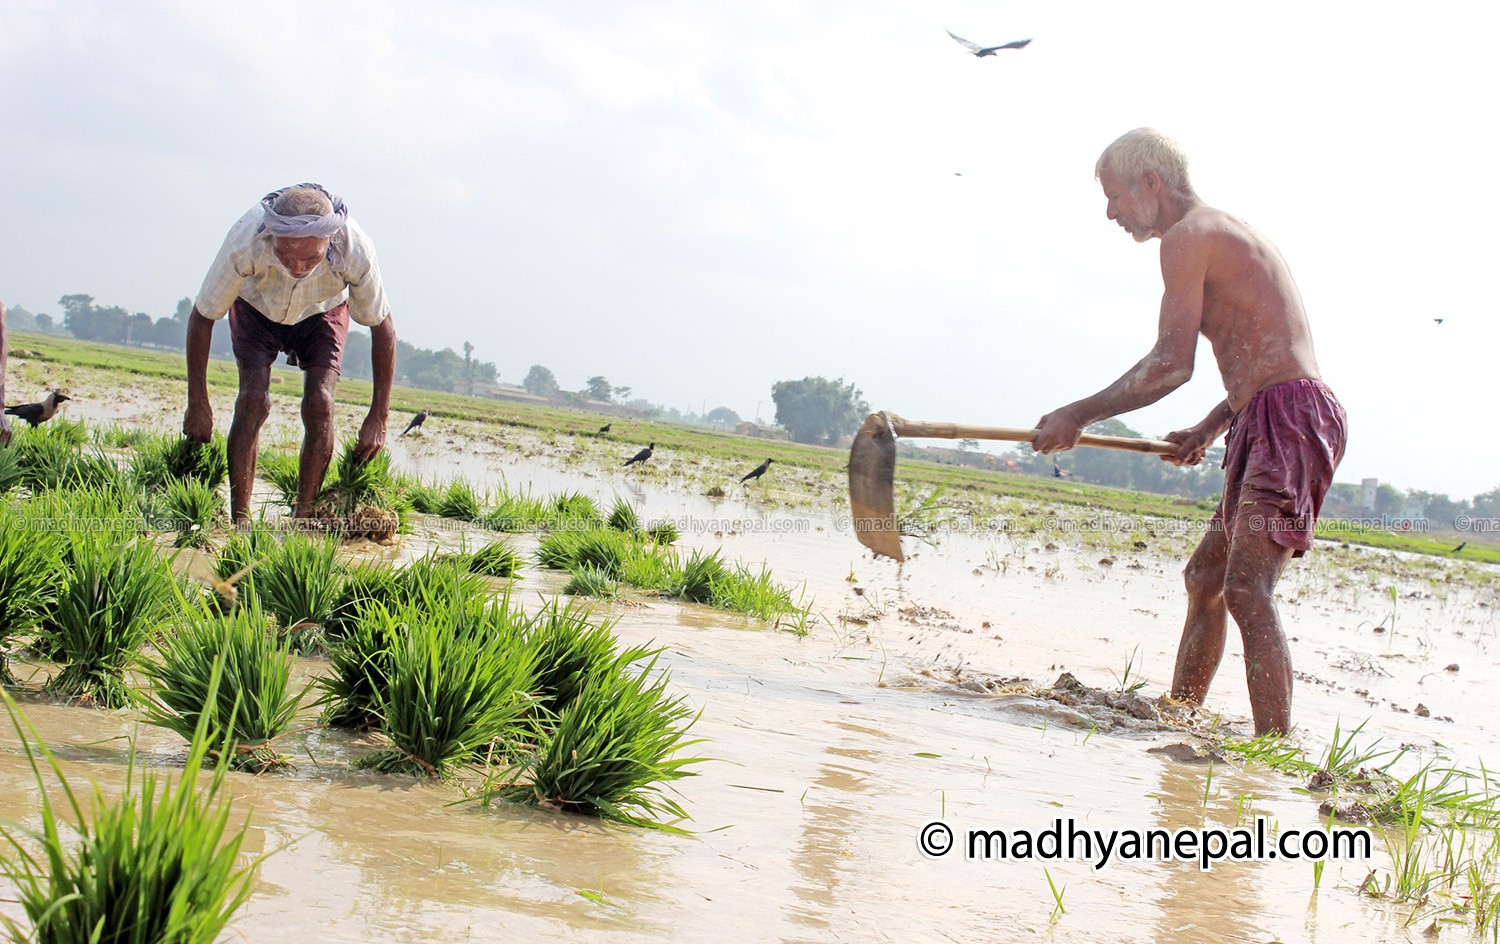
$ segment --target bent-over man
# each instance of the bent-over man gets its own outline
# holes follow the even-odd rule
[[[228,439],[232,515],[235,522],[247,520],[256,464],[259,432],[269,413],[271,368],[279,352],[305,373],[301,410],[304,427],[295,517],[309,517],[335,449],[334,394],[351,319],[371,328],[373,391],[370,408],[358,434],[358,455],[368,461],[384,446],[396,350],[396,335],[382,283],[374,245],[350,215],[343,201],[317,184],[309,183],[272,192],[231,227],[196,299],[186,333],[188,400],[183,432],[193,441],[208,442],[214,425],[205,379],[214,323],[228,315],[240,386]]]
[[[1276,246],[1242,220],[1202,203],[1190,185],[1185,154],[1175,142],[1153,129],[1136,129],[1113,142],[1098,159],[1095,171],[1107,201],[1107,215],[1140,242],[1159,238],[1164,289],[1156,344],[1148,355],[1107,388],[1045,415],[1033,447],[1044,454],[1072,448],[1087,425],[1155,402],[1191,378],[1198,334],[1210,340],[1228,396],[1195,426],[1166,435],[1180,449],[1167,459],[1179,465],[1200,463],[1208,447],[1227,430],[1224,493],[1210,527],[1185,568],[1189,610],[1177,657],[1171,695],[1190,704],[1201,704],[1223,656],[1227,616],[1233,617],[1241,632],[1256,734],[1289,731],[1292,663],[1272,593],[1286,562],[1311,548],[1315,520],[1346,445],[1345,409],[1320,379],[1307,319],[1291,273]]]

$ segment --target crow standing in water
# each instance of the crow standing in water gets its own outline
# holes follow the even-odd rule
[[[624,466],[628,467],[636,463],[642,463],[651,458],[653,454],[654,446],[654,441],[645,448],[641,450],[625,462]]]
[[[54,416],[60,404],[71,399],[57,390],[51,390],[42,401],[35,403],[6,407],[3,413],[15,416],[25,421],[33,428],[48,420]]]
[[[743,483],[751,479],[759,479],[769,468],[774,459],[768,458],[754,469],[741,478],[740,482]]]
[[[431,413],[428,409],[424,409],[414,416],[400,436],[403,436],[415,429],[420,429],[425,421]]]

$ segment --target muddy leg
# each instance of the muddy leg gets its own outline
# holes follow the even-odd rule
[[[1188,598],[1188,611],[1179,647],[1171,693],[1173,698],[1193,704],[1202,704],[1222,658],[1227,625],[1224,585],[1228,546],[1224,531],[1218,527],[1207,532],[1185,568],[1184,575]]]
[[[1245,659],[1247,680],[1257,736],[1268,733],[1286,733],[1290,728],[1290,703],[1293,679],[1289,650],[1273,597],[1276,582],[1293,552],[1264,534],[1248,532],[1237,533],[1229,554],[1224,583],[1225,604],[1241,630]]]
[[[232,520],[236,523],[247,521],[255,474],[259,433],[270,412],[269,391],[271,367],[251,367],[239,366],[239,389],[227,442]]]
[[[311,516],[314,501],[320,491],[333,454],[335,441],[334,404],[334,390],[339,376],[337,371],[327,368],[309,368],[304,375],[304,390],[302,402],[302,415],[305,433],[300,459],[299,471],[298,500],[293,512],[295,517],[304,518]]]

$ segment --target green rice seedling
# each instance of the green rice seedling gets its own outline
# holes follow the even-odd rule
[[[300,478],[299,457],[280,450],[268,449],[260,452],[257,461],[257,474],[271,484],[276,491],[281,502],[288,507],[295,507],[298,495],[298,483]]]
[[[680,819],[688,817],[679,804],[663,792],[663,785],[694,774],[686,768],[705,758],[676,756],[684,749],[701,741],[687,739],[687,732],[697,719],[680,696],[668,695],[669,673],[655,673],[656,657],[634,672],[617,665],[607,665],[588,676],[576,697],[560,709],[554,726],[543,734],[537,751],[522,756],[513,766],[492,774],[480,794],[483,803],[498,798],[562,811],[602,817],[635,825],[671,828],[657,821],[663,814]]]
[[[484,515],[483,500],[470,483],[463,479],[454,479],[440,493],[433,513],[445,518],[466,521],[479,521]]]
[[[145,440],[137,447],[129,467],[130,475],[140,487],[152,491],[162,489],[173,481],[194,481],[216,489],[224,483],[228,474],[227,443],[221,434],[215,433],[210,442],[202,444],[192,442],[183,436],[173,437],[160,436]]]
[[[636,545],[628,536],[619,532],[604,530],[562,530],[548,533],[537,550],[538,561],[548,568],[576,570],[585,567],[594,567],[616,577],[633,553]]]
[[[512,577],[520,569],[521,557],[511,546],[502,540],[497,540],[466,557],[465,562],[469,572],[483,576],[503,579]]]
[[[493,591],[481,575],[470,572],[462,562],[449,558],[442,558],[434,551],[412,562],[398,573],[402,588],[400,599],[404,601],[441,601],[454,597],[486,603],[493,595]]]
[[[385,692],[390,674],[393,645],[405,632],[397,613],[400,605],[393,601],[372,599],[359,608],[357,618],[346,628],[328,653],[331,674],[317,676],[315,683],[321,691],[325,706],[322,717],[323,724],[365,731],[378,725],[377,693]]]
[[[952,480],[951,475],[940,483],[929,493],[919,498],[914,496],[910,497],[897,512],[900,533],[931,544],[949,516],[958,510],[953,504],[941,500]]]
[[[65,585],[43,633],[45,647],[63,666],[62,672],[49,681],[46,691],[57,697],[79,699],[113,709],[131,704],[135,699],[125,680],[125,672],[138,661],[140,647],[159,628],[167,613],[176,587],[170,568],[148,540],[139,538],[128,543],[115,540],[111,535],[90,534],[75,539]]]
[[[321,641],[323,626],[331,616],[340,589],[335,561],[338,545],[335,539],[293,532],[286,535],[255,572],[252,585],[259,604],[287,630],[296,648],[301,652]]]
[[[223,616],[189,605],[185,620],[157,643],[158,659],[144,663],[144,672],[154,684],[146,720],[192,740],[197,732],[205,732],[211,750],[237,769],[259,772],[289,763],[271,744],[287,731],[310,684],[294,691],[289,679],[294,662],[287,640],[267,631],[267,621],[253,601]]]
[[[201,548],[209,545],[214,525],[222,518],[225,508],[224,498],[216,487],[194,478],[170,479],[162,492],[160,508],[171,528],[177,532],[175,546]]]
[[[759,573],[752,573],[741,565],[723,572],[722,576],[712,581],[710,597],[706,602],[715,607],[754,616],[765,621],[773,621],[782,615],[796,609],[788,591],[776,585],[768,567],[763,566]]]
[[[595,672],[612,667],[622,667],[656,655],[661,650],[641,647],[621,651],[613,631],[614,620],[594,622],[589,608],[571,600],[564,604],[555,598],[527,620],[526,642],[537,651],[537,670],[534,691],[541,706],[554,713],[575,700],[587,679]]]
[[[85,452],[70,434],[53,430],[53,423],[23,431],[13,441],[17,462],[21,469],[20,484],[34,493],[62,489],[83,489],[123,485],[125,476],[110,458],[95,450]]]
[[[138,769],[135,748],[131,747],[120,794],[108,799],[96,783],[90,795],[81,799],[59,763],[7,694],[4,701],[38,788],[39,827],[29,829],[10,824],[0,825],[0,833],[11,851],[0,870],[15,890],[11,894],[25,916],[25,923],[6,915],[0,922],[6,940],[47,943],[96,942],[115,944],[214,944],[252,892],[261,860],[240,858],[250,822],[231,826],[223,766],[216,767],[205,784],[199,779],[205,761],[205,740],[197,737],[176,783]]]
[[[392,645],[386,686],[375,691],[375,708],[381,732],[391,740],[391,747],[360,759],[357,765],[385,772],[445,778],[463,764],[484,756],[491,745],[508,743],[515,738],[535,709],[530,693],[535,679],[536,649],[519,643],[519,632],[508,624],[509,614],[504,608],[487,610],[483,625],[458,626],[420,604],[409,604],[394,616],[402,629]]]
[[[669,551],[664,551],[660,545],[648,544],[634,548],[621,567],[619,578],[624,583],[647,590],[665,591],[671,578],[677,557]]]
[[[518,493],[502,488],[494,497],[494,506],[479,521],[487,529],[510,533],[529,533],[538,531],[552,518],[547,501],[533,497],[530,492]]]
[[[0,685],[13,684],[7,661],[7,654],[15,637],[28,633],[55,608],[57,589],[62,581],[65,538],[60,532],[51,528],[49,520],[35,516],[36,508],[25,511],[8,501],[0,500]],[[1,456],[10,450],[0,450]]]
[[[661,521],[649,527],[646,532],[650,541],[658,545],[665,546],[675,544],[680,537],[680,533],[676,526],[670,521]]]
[[[234,530],[219,552],[214,569],[219,580],[224,581],[252,566],[256,567],[265,562],[277,548],[276,537],[270,529],[262,524],[254,524]],[[240,580],[240,586],[247,589],[253,586],[254,573],[248,573]]]
[[[407,585],[404,579],[393,567],[386,565],[363,565],[339,568],[340,580],[338,593],[328,619],[324,625],[325,637],[334,641],[342,639],[351,632],[368,605],[377,602],[389,604],[398,600],[404,595]]]
[[[555,494],[551,500],[551,526],[557,529],[589,530],[602,526],[603,519],[594,501],[586,495],[577,491]]]
[[[622,498],[617,496],[606,522],[610,529],[635,536],[643,534],[643,530],[639,517],[631,505]]]
[[[0,499],[11,489],[21,487],[26,476],[18,450],[9,448],[0,449]]]
[[[155,434],[144,428],[111,424],[94,427],[91,435],[92,441],[99,446],[109,448],[134,448],[154,438]]]
[[[327,521],[338,522],[345,532],[365,533],[361,523],[374,523],[376,510],[395,512],[399,523],[400,511],[411,510],[411,504],[391,471],[389,454],[383,451],[368,461],[359,458],[357,440],[348,440],[345,444],[314,504],[313,515]],[[387,524],[378,529],[384,537],[394,535]]]
[[[696,550],[686,562],[676,567],[668,583],[667,592],[670,596],[698,603],[709,604],[713,601],[715,585],[723,583],[728,573],[718,551],[706,554]]]
[[[435,486],[429,485],[411,477],[401,477],[397,482],[401,493],[414,511],[423,514],[436,514],[442,498],[442,491]]]
[[[572,572],[571,577],[561,592],[568,595],[594,597],[602,599],[611,599],[618,595],[617,581],[607,570],[585,565]]]

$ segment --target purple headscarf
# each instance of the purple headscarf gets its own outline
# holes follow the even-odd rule
[[[348,210],[343,200],[316,183],[303,183],[296,187],[316,190],[328,197],[333,207],[331,214],[323,216],[308,215],[284,216],[274,211],[273,206],[276,199],[292,187],[284,188],[269,194],[261,201],[264,212],[263,228],[273,236],[284,237],[311,237],[326,238],[331,237],[344,227],[348,217]]]

